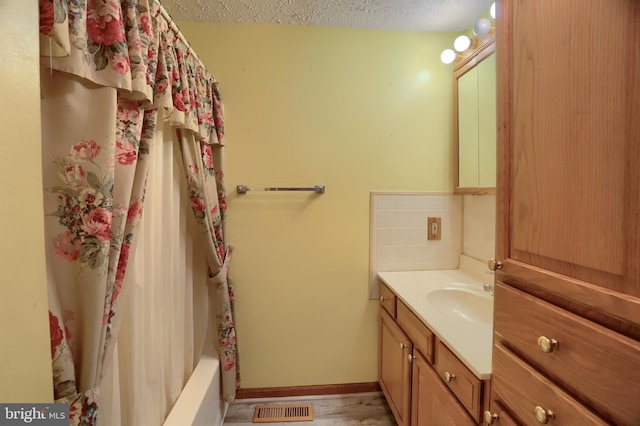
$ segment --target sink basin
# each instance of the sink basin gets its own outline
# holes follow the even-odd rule
[[[493,320],[493,298],[481,289],[464,285],[453,287],[448,287],[431,291],[426,296],[429,303],[435,307],[443,311],[448,312],[470,322],[479,323],[491,323]]]

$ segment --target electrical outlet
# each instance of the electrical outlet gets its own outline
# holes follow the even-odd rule
[[[427,232],[428,240],[441,240],[441,217],[428,217],[427,224]]]

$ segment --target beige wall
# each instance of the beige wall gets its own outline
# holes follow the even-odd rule
[[[0,125],[2,129],[2,141],[0,145],[0,245],[0,362],[0,402],[49,402],[53,398],[43,237],[43,217],[40,138],[39,73],[38,56],[38,6],[36,1],[4,0],[0,3],[0,52],[2,56],[0,63]]]
[[[440,51],[451,45],[454,35],[309,27],[230,24],[180,24],[181,30],[204,62],[220,82],[227,115],[226,181],[229,195],[229,237],[235,249],[232,265],[237,301],[237,327],[244,388],[367,382],[377,381],[377,303],[368,299],[369,235],[369,191],[390,190],[448,192],[452,190],[451,144],[452,110],[452,68],[439,62]],[[253,192],[239,196],[234,193],[236,184],[255,186],[297,186],[326,185],[326,194]]]

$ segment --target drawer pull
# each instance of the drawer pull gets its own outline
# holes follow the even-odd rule
[[[545,336],[540,336],[537,341],[537,343],[539,347],[542,351],[546,353],[550,353],[557,349],[559,346],[559,342],[555,339],[550,339]]]
[[[484,419],[486,424],[490,425],[494,424],[495,421],[498,420],[499,417],[497,413],[493,413],[489,411],[485,411],[484,414]]]
[[[379,299],[382,304],[385,300],[387,300],[384,296],[380,296]]]
[[[448,383],[452,382],[456,377],[454,374],[447,372],[446,371],[444,375],[445,377],[445,381]]]
[[[407,345],[403,343],[400,343],[400,349],[403,350],[407,347]]]
[[[550,410],[546,410],[542,407],[540,406],[536,406],[534,411],[537,421],[542,424],[546,424],[550,421],[548,420],[554,418],[554,413]]]
[[[493,258],[491,258],[488,262],[488,267],[490,271],[495,271],[502,268],[503,264],[502,262]]]
[[[408,358],[409,362],[412,362],[415,358],[415,356],[411,354],[408,354]]]

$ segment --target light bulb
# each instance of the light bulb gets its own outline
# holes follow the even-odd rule
[[[490,10],[490,15],[494,20],[496,17],[496,3],[494,2],[491,7]]]
[[[456,54],[452,49],[445,49],[442,53],[440,59],[441,57],[441,61],[445,64],[449,64],[452,63],[455,59],[457,55]]]
[[[458,37],[457,37],[454,42],[454,47],[456,51],[461,52],[465,51],[469,48],[471,44],[471,41],[468,36],[462,35]]]
[[[479,36],[483,36],[489,33],[491,29],[491,23],[488,19],[484,18],[480,18],[475,24],[473,28],[473,31],[474,35]]]

